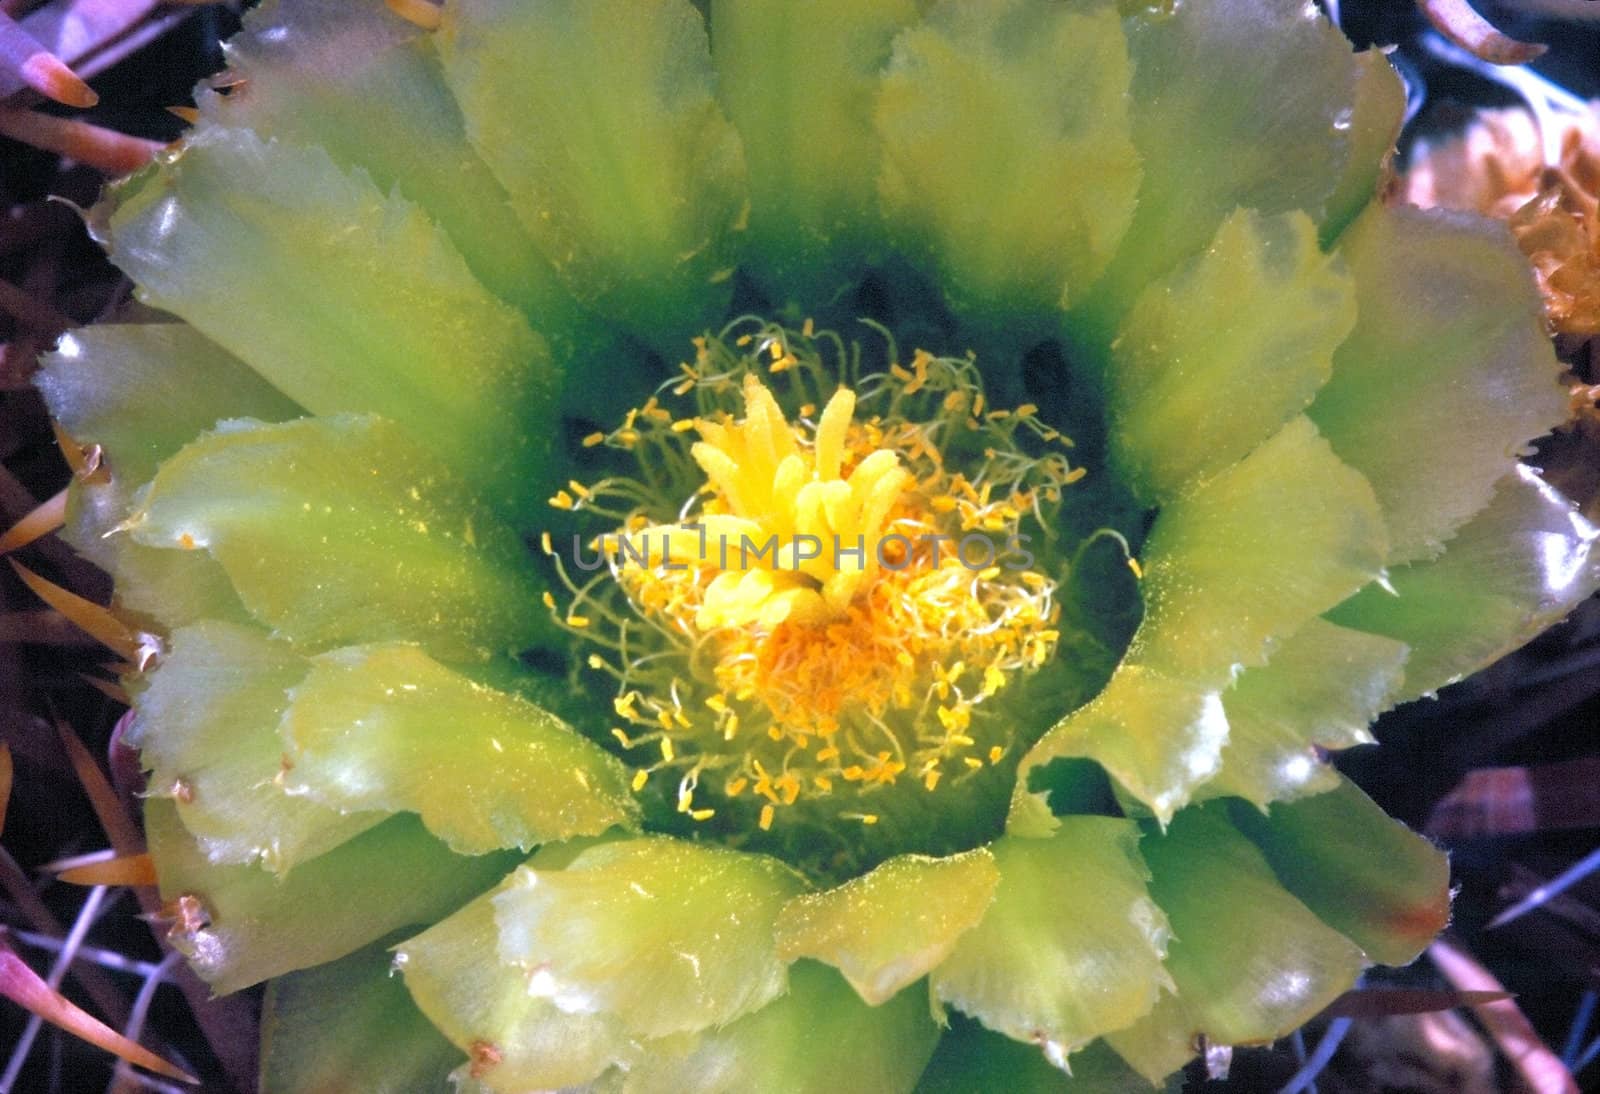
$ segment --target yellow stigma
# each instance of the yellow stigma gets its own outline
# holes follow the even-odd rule
[[[752,804],[762,831],[774,826],[778,812],[798,801],[845,795],[836,815],[872,824],[888,805],[861,808],[855,799],[902,782],[922,793],[960,782],[1007,753],[1010,724],[981,708],[1015,678],[1050,659],[1059,639],[1054,581],[1033,569],[1024,518],[1040,539],[1062,487],[1082,476],[1059,450],[1070,443],[1036,422],[1032,408],[986,413],[973,362],[917,353],[909,366],[862,378],[824,367],[814,345],[823,337],[765,327],[732,341],[703,339],[674,394],[695,396],[697,413],[679,420],[653,400],[628,416],[604,443],[633,452],[646,472],[676,469],[689,502],[680,509],[660,495],[661,482],[609,479],[557,495],[554,506],[605,513],[620,525],[591,544],[608,562],[555,617],[608,652],[588,658],[618,682],[616,738],[629,750],[652,748],[648,769],[678,772],[676,810],[696,820],[715,813],[695,806],[697,792]],[[947,462],[946,451],[961,451],[967,463]]]

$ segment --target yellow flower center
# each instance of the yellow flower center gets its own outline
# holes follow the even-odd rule
[[[675,772],[677,808],[699,821],[717,815],[706,796],[752,803],[762,829],[800,799],[831,799],[842,816],[874,824],[878,808],[867,795],[907,778],[929,791],[1003,759],[1010,742],[1006,719],[984,717],[984,705],[1020,674],[1044,664],[1057,645],[1055,582],[1035,569],[1023,520],[1035,517],[1040,540],[1062,486],[1082,476],[1058,449],[1069,443],[1040,423],[1032,407],[986,412],[973,362],[917,353],[910,366],[843,384],[824,368],[811,336],[767,327],[735,344],[756,349],[741,358],[722,342],[703,341],[676,394],[696,393],[699,413],[678,420],[652,399],[612,433],[590,439],[633,451],[643,470],[692,469],[704,477],[676,520],[651,515],[651,482],[613,478],[556,495],[553,505],[609,513],[622,526],[590,545],[608,559],[606,570],[582,586],[568,582],[574,601],[558,619],[603,647],[587,663],[618,680],[616,736],[625,748],[653,750],[637,786],[657,772]],[[759,374],[762,365],[775,382],[789,380],[793,416]],[[960,450],[971,466],[954,467],[945,452]]]

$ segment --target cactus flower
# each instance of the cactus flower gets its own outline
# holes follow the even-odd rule
[[[248,15],[186,138],[106,195],[90,224],[158,321],[97,325],[65,337],[38,380],[64,430],[103,451],[103,473],[74,484],[68,536],[116,579],[115,611],[149,637],[126,681],[149,783],[145,823],[176,943],[219,993],[266,982],[265,1090],[633,1091],[1133,1090],[1160,1085],[1204,1046],[1267,1042],[1297,1028],[1374,965],[1409,962],[1448,918],[1447,864],[1329,765],[1385,708],[1444,686],[1533,635],[1600,584],[1591,526],[1517,457],[1567,411],[1531,270],[1501,224],[1371,201],[1404,102],[1383,56],[1356,52],[1314,7],[1284,0],[815,0],[448,0],[269,0]]]

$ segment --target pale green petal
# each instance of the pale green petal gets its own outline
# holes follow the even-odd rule
[[[127,519],[131,493],[153,476],[158,464],[221,419],[245,414],[272,422],[297,417],[301,410],[241,362],[185,324],[99,324],[63,335],[34,378],[56,420],[80,443],[101,446],[102,463],[112,473],[110,482],[75,480],[70,487],[67,523],[61,535],[75,550],[114,576],[118,606],[170,629],[207,617],[249,620],[220,566],[207,556],[153,550],[107,532]]]
[[[692,1047],[680,1050],[669,1044],[651,1045],[629,1069],[620,1089],[630,1094],[743,1094],[755,1091],[782,1091],[786,1094],[906,1094],[912,1090],[938,1039],[939,1029],[930,1015],[925,994],[910,989],[877,1007],[864,1004],[832,968],[802,960],[789,971],[789,992],[752,1014],[694,1038]]]
[[[785,990],[787,971],[775,948],[774,924],[781,907],[804,886],[799,877],[775,859],[660,836],[606,843],[584,851],[562,869],[543,869],[537,861],[519,870],[494,900],[501,961],[536,977],[535,990],[563,1009],[612,1015],[629,1034],[652,1038],[724,1024],[769,1002]]]
[[[1406,106],[1406,89],[1403,81],[1383,50],[1372,48],[1356,56],[1358,70],[1354,101],[1349,120],[1350,153],[1339,180],[1328,200],[1320,234],[1325,245],[1331,244],[1377,195],[1390,173],[1390,163],[1402,128]]]
[[[288,765],[284,784],[292,792],[343,811],[417,812],[427,829],[459,853],[474,854],[515,846],[529,851],[533,846],[634,824],[639,810],[628,790],[628,773],[621,763],[548,712],[516,696],[487,688],[438,664],[414,646],[397,644],[339,649],[312,659],[308,676],[293,687],[279,733]]]
[[[503,854],[468,858],[452,854],[413,818],[398,815],[327,853],[302,864],[282,878],[257,867],[208,865],[166,800],[147,801],[145,819],[150,851],[158,869],[162,896],[168,902],[191,896],[200,923],[173,925],[167,937],[216,993],[226,994],[270,978],[337,959],[403,927],[436,921],[494,883],[517,859]]]
[[[423,209],[449,236],[475,275],[493,292],[527,312],[543,334],[554,335],[551,325],[565,326],[574,304],[507,204],[507,195],[468,142],[460,110],[444,81],[430,35],[392,13],[381,0],[274,0],[246,12],[243,31],[224,46],[230,73],[248,83],[226,95],[201,95],[201,113],[226,125],[250,128],[261,136],[324,149],[342,168],[362,168],[382,191],[397,191]]]
[[[1488,503],[1497,482],[1516,467],[1519,448],[1567,418],[1567,397],[1551,344],[1542,326],[1540,301],[1528,263],[1503,225],[1462,214],[1373,205],[1341,238],[1340,251],[1357,283],[1359,318],[1354,332],[1335,357],[1333,377],[1308,412],[1342,458],[1369,478],[1382,504],[1392,537],[1391,565],[1433,555],[1463,522]]]
[[[380,813],[346,816],[322,804],[288,796],[279,780],[284,753],[276,729],[288,702],[287,691],[302,680],[310,666],[301,655],[256,629],[206,620],[174,632],[168,649],[134,698],[135,717],[124,739],[141,751],[142,765],[150,772],[149,794],[171,798],[177,813],[207,859],[216,864],[260,864],[277,873],[333,849],[384,819]]]
[[[1400,640],[1411,647],[1399,701],[1430,694],[1514,650],[1560,619],[1600,586],[1600,559],[1593,547],[1600,533],[1566,498],[1544,483],[1532,469],[1521,468],[1501,481],[1490,504],[1455,534],[1441,557],[1400,567],[1389,573],[1391,589],[1369,587],[1328,614],[1334,623]]]
[[[1370,485],[1337,458],[1304,417],[1299,417],[1245,459],[1163,507],[1143,551],[1145,618],[1106,690],[1052,728],[1025,757],[1020,770],[1015,821],[1027,810],[1028,771],[1061,756],[1085,756],[1098,762],[1164,822],[1217,770],[1228,727],[1220,697],[1241,669],[1265,664],[1272,647],[1378,575],[1387,548],[1383,525]]]
[[[1000,875],[988,850],[980,848],[944,859],[911,854],[896,857],[832,890],[795,897],[784,909],[777,922],[778,949],[782,959],[815,958],[837,967],[864,1001],[875,1006],[885,1002],[932,970],[950,953],[960,936],[978,923],[989,906]]]
[[[1144,289],[1112,346],[1112,363],[1108,375],[1111,454],[1130,485],[1150,503],[1175,497],[1194,480],[1218,473],[1244,456],[1307,406],[1331,373],[1334,352],[1356,321],[1354,287],[1339,262],[1319,251],[1314,223],[1301,211],[1269,217],[1241,209],[1225,220],[1206,251]]]
[[[1320,619],[1311,621],[1274,650],[1266,666],[1244,670],[1234,688],[1222,696],[1230,731],[1220,773],[1201,790],[1201,796],[1238,796],[1264,808],[1271,802],[1320,793],[1338,784],[1338,775],[1318,754],[1318,750],[1336,750],[1374,741],[1367,729],[1374,719],[1391,706],[1400,689],[1408,648],[1401,642],[1340,627]]]
[[[512,1094],[577,1086],[593,1080],[614,1063],[632,1057],[637,1051],[608,1015],[561,1011],[550,999],[530,993],[527,971],[495,960],[500,939],[492,900],[488,894],[397,947],[395,962],[416,1004],[439,1031],[469,1057],[476,1081],[497,1094]]]
[[[106,463],[122,486],[130,491],[150,480],[159,464],[222,419],[246,416],[278,422],[299,416],[301,409],[243,363],[188,325],[175,323],[147,324],[99,324],[64,334],[53,352],[44,355],[34,380],[55,418],[79,443],[101,445]]]
[[[440,657],[480,659],[528,644],[548,627],[526,547],[475,499],[474,491],[440,469],[395,426],[381,419],[344,416],[271,425],[230,421],[166,461],[130,521],[134,540],[150,547],[205,549],[223,565],[247,608],[280,635],[308,645],[333,645],[365,640],[416,639]]]
[[[976,317],[1054,314],[1064,292],[1070,300],[1100,273],[1112,256],[1132,215],[1141,172],[1127,122],[1130,70],[1120,17],[1111,2],[1038,3],[1034,0],[953,0],[936,6],[924,23],[898,35],[878,99],[875,120],[884,145],[880,194],[890,231],[904,249],[931,267],[951,302]]]
[[[879,73],[888,60],[892,35],[918,18],[918,0],[825,0],[800,6],[789,0],[740,0],[711,6],[712,53],[718,76],[717,94],[742,138],[748,167],[751,202],[748,265],[761,281],[804,308],[822,305],[865,258],[879,231],[876,188],[882,151],[871,120]]]
[[[1361,65],[1343,34],[1312,5],[1280,0],[1185,0],[1172,4],[1140,4],[1125,23],[1134,72],[1130,108],[1135,144],[1143,159],[1144,176],[1135,217],[1115,262],[1074,316],[1075,334],[1109,342],[1123,313],[1151,281],[1204,248],[1222,219],[1238,208],[1254,208],[1267,215],[1298,209],[1317,215],[1333,191],[1350,156],[1352,111]]]
[[[687,0],[460,0],[448,6],[436,40],[448,83],[462,107],[469,138],[509,193],[513,210],[563,281],[581,301],[626,324],[647,340],[680,354],[680,342],[714,319],[727,299],[726,282],[736,261],[731,237],[747,212],[744,160],[738,136],[713,97],[713,75],[704,22]]]
[[[202,125],[181,148],[119,186],[93,215],[114,262],[139,284],[142,300],[180,315],[312,413],[373,412],[390,417],[476,485],[476,492],[503,509],[535,502],[528,479],[547,452],[554,412],[555,377],[544,341],[512,306],[493,296],[475,279],[452,242],[414,205],[397,195],[387,195],[360,172],[346,172],[321,149],[264,141],[248,130]]]
[[[448,1090],[447,1078],[462,1056],[417,1010],[400,979],[392,974],[390,952],[378,943],[332,963],[274,979],[268,986],[262,1014],[262,1089],[275,1094],[330,1094],[337,1091],[359,1091],[363,1094],[424,1094]]]
[[[953,953],[931,976],[936,997],[1010,1037],[1039,1045],[1054,1061],[1108,1031],[1128,1026],[1150,1010],[1166,977],[1161,965],[1168,934],[1164,915],[1146,892],[1146,869],[1139,857],[1137,828],[1132,821],[1101,817],[1063,817],[1055,834],[1042,840],[1004,836],[990,846],[1001,875],[993,902],[977,927],[961,936]]]
[[[1146,1078],[1158,1082],[1192,1057],[1198,1034],[1213,1044],[1228,1045],[1269,1042],[1297,1028],[1352,985],[1366,963],[1363,953],[1282,888],[1262,854],[1229,823],[1226,808],[1216,804],[1180,812],[1165,834],[1146,836],[1141,849],[1152,875],[1150,893],[1169,917],[1173,936],[1165,965],[1177,987],[1175,995],[1164,997],[1149,1016],[1132,1027],[1107,1036],[1109,1044]]]
[[[1233,822],[1259,846],[1283,885],[1327,923],[1361,946],[1373,960],[1400,966],[1416,958],[1447,924],[1450,913],[1450,872],[1445,853],[1388,816],[1355,785],[1341,778],[1333,790],[1294,802],[1277,804],[1265,815],[1233,803]]]

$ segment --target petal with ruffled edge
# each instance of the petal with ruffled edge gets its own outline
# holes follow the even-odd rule
[[[494,293],[533,317],[548,337],[567,325],[575,305],[508,206],[507,194],[468,142],[460,110],[445,82],[430,35],[391,12],[380,0],[273,0],[245,12],[243,30],[225,45],[230,78],[244,84],[225,94],[201,94],[197,99],[203,117],[293,144],[323,148],[342,168],[361,168],[383,192],[394,189],[423,209],[449,236],[474,274]]]
[[[552,999],[531,993],[527,971],[496,960],[500,938],[493,900],[487,894],[397,947],[395,962],[414,1001],[427,1019],[469,1058],[464,1077],[482,1084],[482,1088],[507,1094],[574,1087],[592,1081],[613,1064],[636,1056],[638,1047],[620,1031],[612,1015],[560,1010]]]
[[[1353,984],[1367,961],[1358,947],[1323,922],[1279,883],[1262,854],[1230,824],[1225,806],[1217,804],[1189,808],[1177,816],[1164,834],[1147,835],[1141,849],[1151,872],[1150,893],[1168,915],[1173,935],[1165,965],[1177,989],[1133,1027],[1108,1034],[1107,1042],[1151,1082],[1159,1082],[1192,1058],[1199,1034],[1210,1043],[1228,1045],[1270,1042],[1302,1024]]]
[[[554,412],[555,378],[546,343],[513,307],[494,296],[473,276],[453,243],[417,207],[397,194],[385,194],[363,172],[343,170],[322,149],[265,141],[248,130],[203,124],[175,151],[116,187],[90,218],[117,265],[138,283],[142,300],[180,315],[312,413],[375,412],[391,418],[478,486],[477,494],[506,512],[542,500],[527,484],[546,456]]]
[[[1230,806],[1233,822],[1260,848],[1284,887],[1311,908],[1319,918],[1361,946],[1373,960],[1401,966],[1415,959],[1447,924],[1450,912],[1449,864],[1443,852],[1390,817],[1353,784],[1341,777],[1334,790],[1290,803],[1276,804],[1266,815],[1233,802]]]
[[[149,794],[168,797],[206,858],[214,864],[260,864],[278,874],[332,849],[385,819],[381,813],[348,815],[314,802],[290,798],[280,780],[284,753],[276,728],[288,702],[287,691],[303,679],[310,667],[304,656],[255,628],[208,620],[178,630],[171,636],[169,650],[134,696],[134,718],[124,740],[141,751],[142,764],[150,773]]]
[[[1224,220],[1207,251],[1148,286],[1135,303],[1112,346],[1108,386],[1111,452],[1119,471],[1145,500],[1152,503],[1178,496],[1194,480],[1216,474],[1243,457],[1307,407],[1331,373],[1334,353],[1356,322],[1354,287],[1339,261],[1320,252],[1314,223],[1301,211],[1269,217],[1241,209]]]
[[[937,5],[923,23],[898,35],[876,104],[876,125],[884,146],[880,193],[888,228],[903,250],[926,261],[956,308],[986,324],[1009,317],[1053,316],[1064,292],[1070,298],[1097,276],[1112,256],[1132,215],[1141,171],[1127,122],[1130,69],[1120,18],[1112,2],[1040,3],[1035,0],[962,1]]]
[[[733,265],[732,236],[748,209],[744,157],[738,136],[713,96],[713,74],[704,22],[688,0],[461,0],[446,7],[436,39],[447,81],[462,108],[470,141],[504,186],[526,230],[578,300],[624,323],[646,340],[672,354],[725,304]]]
[[[147,546],[207,551],[223,565],[246,607],[279,635],[309,646],[362,641],[415,638],[440,657],[479,660],[536,641],[549,626],[524,546],[462,483],[411,443],[398,427],[380,418],[343,416],[270,425],[250,422],[226,422],[165,462],[128,522],[134,540]]]
[[[1166,822],[1217,769],[1229,733],[1221,696],[1242,669],[1265,664],[1271,647],[1378,576],[1386,550],[1383,522],[1369,484],[1336,457],[1306,418],[1299,417],[1245,459],[1162,508],[1144,551],[1146,615],[1106,690],[1053,727],[1022,760],[1011,822],[1012,830],[1036,832],[1050,825],[1027,781],[1030,770],[1061,756],[1084,756],[1099,762],[1136,798]]]
[[[800,895],[786,905],[776,924],[779,953],[786,961],[808,956],[837,967],[864,1001],[876,1007],[933,970],[951,952],[960,936],[983,919],[1000,878],[991,853],[981,848],[941,859],[918,855],[897,856],[836,888],[820,893]]]
[[[876,188],[882,150],[872,123],[872,103],[894,33],[918,19],[918,0],[825,0],[798,6],[790,0],[745,0],[711,6],[712,54],[718,77],[717,93],[745,146],[751,199],[747,265],[763,284],[805,308],[828,300],[866,258],[880,234]]]
[[[1456,529],[1489,501],[1497,482],[1516,467],[1518,451],[1529,441],[1565,420],[1569,408],[1553,350],[1542,326],[1540,301],[1527,263],[1503,225],[1460,214],[1373,205],[1342,237],[1339,249],[1356,281],[1359,315],[1355,330],[1335,356],[1333,375],[1308,412],[1338,454],[1370,479],[1392,533],[1390,565],[1433,555]]]
[[[952,953],[930,979],[935,997],[974,1017],[993,1030],[1038,1046],[1059,1067],[1073,1050],[1111,1030],[1126,1027],[1150,1011],[1168,977],[1161,967],[1168,935],[1166,918],[1146,890],[1147,871],[1139,855],[1137,826],[1123,819],[1083,816],[1062,818],[1055,832],[1043,840],[1005,836],[990,846],[1001,877],[993,901],[980,924],[960,937]]]
[[[776,859],[662,837],[647,837],[603,843],[583,851],[562,869],[542,868],[538,859],[517,871],[493,900],[499,931],[499,960],[531,976],[530,991],[549,998],[563,1011],[609,1015],[632,1036],[659,1037],[723,1025],[766,1004],[786,990],[786,968],[776,949],[773,926],[783,905],[804,888],[804,880]]]
[[[1600,531],[1530,468],[1523,467],[1501,481],[1491,502],[1455,534],[1440,557],[1390,570],[1389,588],[1370,586],[1329,613],[1328,618],[1339,625],[1401,640],[1411,648],[1399,701],[1430,694],[1480,668],[1532,639],[1600,587],[1600,556],[1593,550]]]
[[[452,854],[412,817],[396,816],[280,877],[253,866],[215,866],[207,862],[168,802],[157,799],[146,802],[145,827],[164,899],[173,903],[179,918],[169,928],[167,937],[214,990],[222,995],[282,974],[335,960],[407,925],[436,921],[489,887],[516,863],[517,855],[498,854],[469,858]]]
[[[426,828],[460,854],[480,854],[500,848],[533,846],[636,824],[639,810],[628,789],[628,773],[621,763],[548,712],[519,697],[488,688],[442,666],[413,645],[394,644],[343,648],[313,658],[306,677],[294,685],[279,730],[286,766],[285,789],[346,813],[367,810],[418,812]]]

